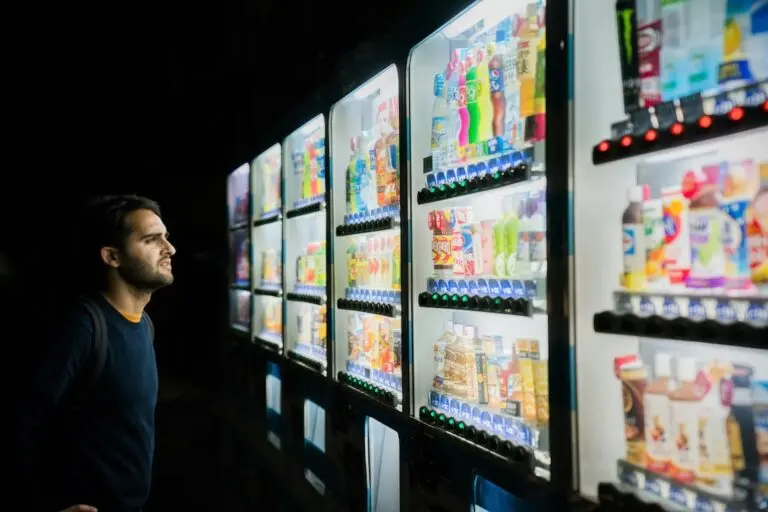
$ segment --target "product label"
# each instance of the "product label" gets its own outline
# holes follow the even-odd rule
[[[462,108],[467,106],[467,86],[458,86],[458,95],[457,100],[458,108]]]
[[[660,60],[662,37],[662,25],[661,18],[647,25],[638,27],[637,34],[637,38],[639,58],[639,71],[641,86],[641,107],[647,108],[655,105],[661,102]]]
[[[447,119],[443,116],[436,116],[432,118],[431,145],[432,150],[439,150],[445,142],[447,138]]]
[[[720,207],[723,214],[723,227],[722,238],[727,262],[725,266],[727,280],[741,281],[746,285],[750,276],[749,257],[746,234],[746,219],[747,209],[749,205],[747,200],[731,202]]]
[[[624,265],[624,273],[644,271],[645,263],[645,255],[644,251],[640,249],[638,244],[640,237],[644,235],[644,227],[640,224],[625,224],[623,228],[623,243]]]
[[[489,68],[490,89],[491,93],[499,92],[503,92],[504,88],[504,79],[502,70],[498,68]]]
[[[721,220],[722,216],[718,209],[702,209],[690,210],[689,217],[691,252],[691,273],[687,283],[688,287],[703,288],[722,286],[725,265],[725,261],[722,241]]]
[[[653,394],[647,393],[645,397],[645,435],[647,446],[648,465],[651,470],[661,472],[665,471],[669,462],[670,453],[669,446],[669,432],[671,427],[671,423],[669,401],[666,395],[660,394]]]

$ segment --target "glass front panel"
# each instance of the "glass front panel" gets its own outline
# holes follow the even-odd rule
[[[493,482],[479,475],[475,475],[473,485],[473,503],[470,508],[470,512],[526,512],[538,509],[538,507],[529,504],[500,487]]]
[[[767,107],[768,84],[754,85],[768,76],[768,4],[758,1],[651,1],[619,2],[614,6],[580,4],[574,15],[574,152],[575,308],[580,491],[594,498],[599,483],[612,482],[621,490],[678,510],[757,510],[766,507],[766,404],[768,400],[768,353],[751,347],[764,346],[768,316],[768,129],[756,122],[752,129],[733,135],[740,121]]]
[[[334,247],[336,326],[336,339],[340,341],[336,362],[339,369],[389,391],[402,402],[401,340],[402,330],[400,310],[402,246],[400,236],[400,193],[398,75],[396,67],[392,65],[335,105],[332,110],[330,136],[334,177],[333,202]]]
[[[368,417],[366,421],[366,457],[368,484],[368,512],[400,512],[400,450],[399,437],[397,432],[374,418]]]
[[[278,348],[282,347],[283,308],[282,257],[283,250],[281,146],[277,144],[253,160],[251,176],[252,203],[254,210],[254,221],[251,230],[252,252],[252,277],[254,298],[253,311],[253,325],[254,341],[268,344]]]
[[[244,288],[249,288],[250,284],[250,256],[248,230],[247,226],[234,229],[229,232],[230,260],[230,284],[237,287]]]
[[[275,426],[279,425],[279,418],[282,414],[281,391],[281,385],[280,368],[273,362],[268,362],[266,366],[266,404],[268,424],[267,435],[269,442],[279,449],[281,445],[280,434]]]
[[[325,370],[327,363],[327,214],[325,206],[326,173],[325,168],[325,118],[321,115],[310,121],[287,138],[283,145],[283,161],[285,192],[283,231],[285,249],[286,325],[285,329],[287,349],[316,363]]]
[[[228,175],[227,190],[228,216],[228,224],[230,228],[247,225],[250,216],[249,199],[249,168],[248,164],[244,164]]]
[[[522,446],[534,452],[540,476],[548,475],[549,457],[548,337],[546,291],[547,266],[544,73],[545,65],[545,31],[543,2],[485,0],[477,3],[412,50],[409,66],[410,167],[412,216],[413,334],[415,403],[422,415],[435,411],[446,415],[450,425],[459,425],[470,440],[495,447]]]
[[[250,333],[251,309],[251,295],[249,291],[245,290],[230,290],[229,294],[230,318],[230,323],[231,327],[238,330],[246,333]]]
[[[325,430],[326,414],[325,409],[310,400],[305,400],[304,411],[304,436],[305,444],[310,444],[325,454]],[[325,483],[309,468],[305,468],[305,478],[315,489],[319,494],[324,495],[325,491]]]

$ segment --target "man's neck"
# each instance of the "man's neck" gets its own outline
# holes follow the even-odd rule
[[[130,315],[141,316],[147,303],[148,303],[151,297],[151,292],[141,291],[123,281],[109,283],[107,287],[101,292],[104,297],[113,307],[122,312]]]

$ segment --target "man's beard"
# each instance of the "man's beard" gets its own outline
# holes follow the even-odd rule
[[[165,274],[161,273],[156,266],[154,267],[142,261],[131,260],[123,263],[118,269],[119,274],[126,282],[142,292],[153,292],[161,288],[169,285],[173,283],[173,277],[171,273]]]

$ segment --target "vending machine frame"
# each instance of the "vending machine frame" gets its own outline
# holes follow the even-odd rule
[[[605,55],[580,55],[579,38],[585,37],[585,19],[593,20],[583,12],[575,13],[575,2],[568,2],[568,41],[576,41],[576,53],[570,55],[568,75],[569,89],[569,197],[580,194],[575,172],[610,173],[606,181],[616,187],[630,181],[637,186],[642,166],[659,166],[717,151],[714,147],[718,141],[727,147],[739,137],[755,137],[756,129],[768,133],[768,77],[759,77],[755,83],[725,91],[719,89],[715,94],[696,92],[660,102],[653,107],[637,106],[641,77],[636,77],[635,109],[627,109],[630,86],[622,82],[619,41],[611,40],[617,51],[610,56],[616,61],[606,65],[609,85],[615,95],[625,94],[623,115],[608,119],[617,109],[618,103],[614,101],[601,112],[584,112],[596,102],[595,97],[579,102],[579,94],[591,86],[581,73],[579,65],[588,59],[602,59]],[[768,327],[753,325],[742,314],[723,323],[707,314],[702,314],[703,320],[672,304],[669,311],[663,310],[669,297],[694,297],[690,290],[680,293],[663,287],[634,291],[614,287],[613,297],[605,297],[612,307],[592,312],[592,306],[584,307],[590,313],[577,315],[576,293],[568,308],[579,325],[575,351],[586,334],[601,338],[604,334],[625,336],[639,347],[652,343],[678,344],[675,354],[687,351],[686,342],[693,342],[689,353],[729,347],[765,350],[764,340],[768,339]],[[624,507],[641,510],[640,502],[661,500],[664,505],[674,504],[697,510],[740,510],[746,503],[735,503],[732,497],[708,491],[695,484],[686,484],[666,474],[658,474],[650,469],[627,463],[621,458],[614,465],[610,481],[584,476],[580,451],[587,440],[573,439],[572,489],[599,501],[601,511]],[[585,245],[584,225],[579,225],[578,212],[584,212],[585,204],[571,201],[569,206],[570,236],[569,252],[572,257],[574,240]],[[578,141],[576,122],[588,115],[607,136]],[[648,315],[629,300],[640,297],[663,298],[664,306],[655,305]],[[624,22],[627,30],[636,29],[635,12],[616,20],[620,1],[609,5],[611,21]],[[586,393],[575,379],[571,385],[573,402]],[[712,291],[710,296],[729,304],[739,298]],[[570,280],[572,287],[577,275],[576,267],[572,259]],[[610,229],[618,233],[620,219],[616,217]],[[575,260],[592,256],[578,249]],[[594,459],[598,450],[588,446],[585,451]],[[604,407],[621,408],[620,400]],[[642,58],[636,51],[628,61]],[[599,85],[597,94],[602,101],[604,93]],[[736,308],[725,307],[727,317]],[[577,426],[572,431],[577,437],[580,430]],[[588,165],[587,172],[576,165]],[[631,181],[620,176],[626,174],[632,176]],[[590,284],[578,283],[582,290]],[[574,234],[574,224],[581,230]],[[619,166],[608,171],[611,164]],[[658,169],[645,174],[660,173]]]
[[[569,310],[571,293],[569,264],[572,253],[572,242],[570,234],[570,202],[568,166],[569,122],[569,93],[571,84],[568,71],[571,40],[568,34],[568,0],[548,0],[546,4],[546,115],[547,217],[547,297],[548,305],[550,430],[558,434],[551,436],[550,454],[552,463],[549,482],[534,476],[532,467],[462,438],[430,418],[416,418],[421,435],[451,446],[459,446],[476,465],[475,474],[491,476],[513,471],[517,478],[493,481],[518,497],[533,497],[540,489],[548,489],[552,494],[550,504],[561,503],[573,488],[573,444],[575,397],[572,386],[574,378],[571,314]],[[433,17],[410,47],[405,67],[408,71],[413,47],[474,4],[470,2],[448,2],[441,11],[444,16],[437,25]],[[411,177],[410,130],[410,113],[405,143],[408,150],[408,176]],[[410,107],[410,73],[406,72],[405,106]],[[447,465],[427,462],[438,455],[421,454],[421,463],[434,467]],[[413,339],[409,339],[409,355],[412,354]],[[409,243],[409,265],[413,257]],[[413,367],[409,372],[413,382]],[[425,473],[416,469],[417,476]],[[453,474],[462,473],[454,468]],[[409,367],[414,361],[408,358]],[[413,304],[409,312],[413,316]],[[409,328],[409,337],[414,332]],[[410,216],[406,224],[411,225]],[[418,411],[411,411],[414,417]]]

